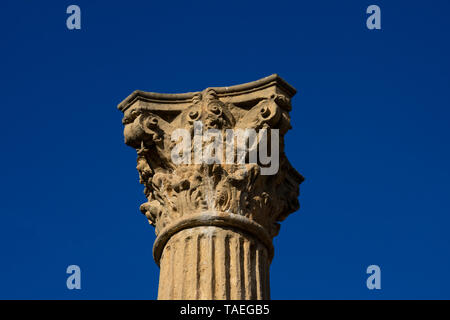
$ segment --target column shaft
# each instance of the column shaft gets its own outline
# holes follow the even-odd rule
[[[237,299],[270,299],[269,278],[269,260],[267,250],[259,241],[248,235],[234,230],[213,226],[207,227],[196,227],[183,230],[172,236],[164,248],[160,262],[160,275],[158,299],[185,299],[189,300],[198,299],[216,299],[220,300]]]

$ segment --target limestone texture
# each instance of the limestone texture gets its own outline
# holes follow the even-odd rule
[[[296,93],[295,89],[277,75],[272,75],[256,81],[229,87],[212,87],[199,92],[176,94],[166,94],[135,91],[117,106],[123,113],[125,143],[137,150],[137,168],[147,201],[139,207],[155,230],[157,236],[153,248],[154,259],[160,268],[158,299],[270,299],[269,276],[270,263],[274,255],[272,240],[279,232],[280,224],[288,215],[298,210],[299,185],[304,179],[291,165],[284,152],[284,136],[291,127],[290,122],[291,99]],[[202,163],[174,164],[171,153],[176,143],[171,137],[174,130],[183,129],[193,132],[195,121],[203,123],[203,130],[214,129],[225,135],[227,129],[279,129],[279,168],[275,175],[261,175],[262,163]],[[208,143],[203,141],[201,145],[204,149]]]

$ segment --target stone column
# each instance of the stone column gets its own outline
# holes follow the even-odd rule
[[[284,136],[291,127],[289,113],[295,89],[275,74],[257,81],[235,86],[207,88],[203,91],[183,94],[164,94],[136,91],[117,106],[123,113],[125,143],[137,150],[137,168],[147,201],[140,206],[141,211],[155,228],[156,236],[153,251],[154,260],[160,267],[160,277],[158,299],[270,299],[269,276],[270,264],[274,254],[272,239],[279,233],[279,222],[298,209],[299,185],[304,178],[292,167],[284,153]],[[256,134],[247,141],[238,132],[252,132],[252,128]],[[269,152],[270,163],[264,157],[267,148]]]

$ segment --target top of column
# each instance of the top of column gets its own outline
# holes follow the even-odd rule
[[[158,237],[155,242],[154,253],[157,263],[165,243],[174,233],[190,227],[212,225],[235,228],[251,234],[267,245],[269,252],[273,250],[271,240],[278,232],[280,222],[299,208],[299,185],[304,179],[290,164],[284,152],[284,136],[291,127],[290,122],[291,99],[297,91],[280,77],[275,74],[256,81],[229,87],[211,87],[199,92],[176,94],[166,94],[135,91],[117,106],[125,114],[123,119],[125,143],[136,149],[138,154],[137,165],[141,182],[145,187],[144,192],[148,201],[141,205],[141,210],[155,228]]]
[[[214,90],[220,100],[224,99],[228,102],[233,103],[244,103],[256,99],[267,98],[274,94],[283,94],[290,99],[296,94],[296,89],[289,85],[286,81],[276,74],[273,74],[264,78],[243,84],[224,87],[209,87],[202,91]],[[160,93],[148,92],[136,90],[126,98],[118,105],[118,109],[125,113],[131,109],[138,107],[145,107],[159,109],[165,109],[169,110],[180,111],[187,107],[192,103],[192,99],[201,92],[175,93]]]

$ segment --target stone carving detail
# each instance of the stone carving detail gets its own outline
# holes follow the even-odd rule
[[[214,225],[226,227],[234,227],[252,233],[268,246],[268,252],[272,252],[271,239],[279,233],[279,222],[298,209],[299,184],[303,181],[303,177],[292,167],[284,153],[284,136],[291,127],[289,113],[291,106],[290,99],[296,91],[277,76],[273,75],[255,82],[234,87],[210,88],[193,94],[168,95],[145,93],[137,91],[118,106],[124,113],[123,123],[126,144],[137,150],[137,168],[147,201],[140,206],[141,211],[155,228],[158,237],[155,243],[154,252],[155,259],[158,264],[165,245],[172,235],[183,229],[204,225]],[[204,163],[174,164],[170,155],[177,141],[172,141],[172,133],[178,129],[187,129],[193,137],[195,122],[202,122],[203,130],[216,129],[225,137],[227,129],[279,129],[279,171],[273,175],[261,175],[261,163]],[[191,157],[195,157],[195,146],[192,144]],[[208,142],[203,141],[201,146],[204,150]]]

